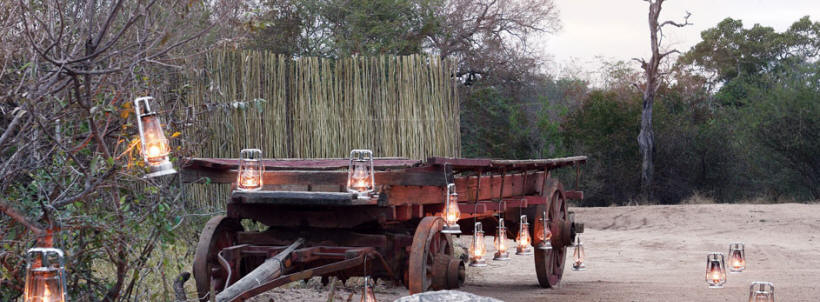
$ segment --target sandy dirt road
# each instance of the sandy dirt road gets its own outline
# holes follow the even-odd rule
[[[513,256],[509,262],[489,262],[490,266],[482,268],[468,268],[468,281],[460,290],[508,301],[747,301],[749,284],[753,281],[769,281],[775,284],[777,301],[820,301],[820,204],[789,204],[767,205],[745,204],[709,204],[703,205],[649,206],[590,208],[574,208],[577,219],[586,223],[586,232],[582,237],[587,253],[587,270],[582,272],[571,271],[568,262],[561,285],[556,289],[538,288],[532,256]],[[724,289],[709,289],[704,282],[707,253],[713,251],[728,253],[728,244],[739,240],[746,244],[748,266],[746,272],[728,275],[728,281]],[[317,285],[275,290],[254,301],[326,301],[328,290]],[[380,287],[376,290],[380,301],[390,301],[408,293],[403,287]],[[345,299],[349,296],[349,291],[342,290],[337,297]],[[459,244],[468,245],[468,237],[458,239]],[[487,238],[488,254],[490,250],[492,238]],[[359,294],[354,294],[353,301],[359,301]],[[353,284],[348,282],[349,290],[354,290]]]

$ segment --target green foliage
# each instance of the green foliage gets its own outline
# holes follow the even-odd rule
[[[572,153],[586,155],[590,158],[585,168],[582,186],[586,194],[584,205],[605,205],[624,202],[633,197],[640,181],[637,171],[640,164],[635,136],[639,128],[640,98],[636,93],[631,100],[617,100],[617,93],[598,90],[594,90],[588,95],[580,109],[570,114],[562,125],[566,142]]]
[[[809,198],[816,199],[820,198],[820,137],[820,63],[816,63],[794,67],[790,70],[777,75],[771,88],[750,97],[752,105],[739,111],[743,123],[747,124],[746,143],[754,151],[749,154],[749,161],[759,163],[757,171],[761,183],[769,193],[778,196],[786,194],[805,199]]]
[[[524,158],[529,155],[529,149],[526,132],[527,122],[520,107],[515,104],[513,99],[503,96],[493,88],[483,88],[474,91],[461,105],[461,124],[462,154],[467,157]]]
[[[420,53],[425,37],[437,31],[440,23],[440,17],[433,14],[442,1],[436,0],[335,0],[330,1],[318,0],[306,1],[268,1],[265,5],[266,11],[254,27],[255,31],[248,44],[250,48],[271,50],[276,53],[298,56],[343,57],[353,55],[370,55],[389,54],[406,55]]]

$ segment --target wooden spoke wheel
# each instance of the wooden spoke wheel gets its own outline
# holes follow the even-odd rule
[[[198,295],[201,302],[210,301],[210,297],[212,286],[215,294],[224,289],[225,282],[228,277],[228,272],[223,270],[219,264],[217,256],[218,252],[224,248],[236,245],[238,232],[243,231],[243,228],[238,220],[221,215],[213,217],[207,222],[200,235],[195,254],[193,270]],[[237,280],[239,272],[234,272],[232,278]]]
[[[552,288],[557,286],[562,278],[566,256],[567,247],[556,240],[552,240],[552,250],[547,250],[535,249],[535,264],[538,281],[540,286],[544,288]],[[541,219],[545,210],[551,222],[549,226],[554,238],[563,231],[561,228],[567,225],[568,217],[567,205],[562,187],[559,183],[556,188],[549,196],[549,201],[547,205],[538,205],[534,227],[536,236],[533,243],[537,244],[540,243],[540,235],[543,228]]]
[[[420,293],[428,290],[433,289],[433,279],[434,267],[437,259],[441,258],[450,259],[454,256],[454,250],[451,236],[440,232],[445,224],[444,220],[440,217],[436,216],[429,216],[422,219],[416,229],[411,247],[411,251],[409,257],[409,262],[407,284],[410,294]]]

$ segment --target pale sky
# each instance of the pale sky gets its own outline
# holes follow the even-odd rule
[[[588,71],[595,68],[596,57],[600,56],[612,60],[628,60],[634,57],[647,57],[649,53],[649,40],[647,19],[648,3],[641,0],[555,0],[559,8],[562,28],[558,33],[538,39],[536,47],[554,60],[553,72],[570,62],[576,65],[581,64]],[[746,29],[757,23],[772,27],[779,32],[785,30],[794,22],[807,14],[815,22],[820,20],[820,0],[667,0],[662,7],[661,20],[670,20],[681,21],[687,10],[692,13],[689,21],[695,25],[682,28],[667,27],[664,32],[666,36],[664,43],[667,48],[676,48],[684,52],[700,41],[700,32],[713,27],[726,17],[742,20]]]

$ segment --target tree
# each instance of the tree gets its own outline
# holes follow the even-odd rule
[[[714,27],[701,32],[702,40],[679,58],[677,65],[689,73],[706,75],[709,79],[707,86],[717,88],[716,99],[724,105],[742,106],[744,100],[749,100],[749,90],[764,89],[767,82],[766,77],[783,69],[788,69],[793,65],[816,60],[820,54],[820,22],[813,22],[806,16],[795,22],[785,32],[776,32],[773,28],[757,24],[750,28],[744,28],[741,20],[726,18]]]
[[[658,21],[664,0],[643,0],[649,3],[648,25],[649,23],[651,56],[649,60],[635,58],[640,64],[644,71],[645,81],[643,88],[641,122],[640,132],[637,139],[641,156],[641,191],[644,199],[652,200],[652,187],[654,168],[653,158],[654,154],[654,133],[652,127],[652,118],[653,106],[657,91],[661,84],[661,77],[664,73],[659,68],[661,61],[669,55],[680,52],[676,50],[660,51],[663,34],[662,29],[667,26],[683,27],[690,24],[687,19],[692,15],[688,12],[682,23],[671,21],[665,21],[661,23]]]
[[[459,65],[458,76],[463,77],[468,85],[483,78],[488,85],[506,84],[512,86],[519,84],[540,65],[541,57],[526,43],[532,34],[553,33],[560,28],[558,10],[553,0],[517,0],[507,1],[485,0],[447,0],[436,12],[442,23],[437,31],[429,35],[427,48],[443,57],[455,59]]]
[[[167,180],[143,180],[132,103],[134,97],[149,94],[163,100],[160,112],[170,129],[183,130],[183,125],[170,119],[181,104],[178,97],[169,92],[189,56],[226,41],[218,39],[224,29],[219,24],[238,24],[233,14],[242,9],[229,1],[184,1],[170,0],[124,1],[66,0],[38,1],[0,1],[0,51],[3,55],[0,67],[0,89],[3,93],[0,105],[0,211],[0,240],[3,244],[0,260],[0,297],[19,297],[22,287],[24,250],[33,245],[49,246],[53,243],[66,250],[71,271],[67,286],[72,300],[97,301],[149,300],[141,296],[140,285],[147,280],[141,274],[154,250],[161,247],[160,239],[174,238],[173,227],[185,213],[180,191]],[[150,300],[170,300],[157,297]]]
[[[253,28],[255,32],[247,44],[250,48],[263,49],[295,56],[344,57],[342,56],[391,54],[404,55],[421,52],[425,38],[438,30],[439,23],[434,8],[440,5],[440,0],[334,0],[330,1],[318,0],[297,1],[293,0],[269,0],[262,5],[264,10]]]

